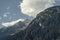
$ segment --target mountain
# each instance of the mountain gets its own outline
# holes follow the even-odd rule
[[[2,28],[1,30],[0,28],[0,40],[6,40],[4,39],[10,35],[14,35],[14,34],[19,32],[20,31],[25,29],[31,21],[32,20],[27,19],[26,20],[17,22],[17,23],[12,26]]]
[[[39,13],[34,20],[31,21],[31,22],[26,29],[23,30],[18,33],[17,33],[14,35],[8,37],[7,40],[60,40],[60,6],[56,6],[48,8],[47,9]]]

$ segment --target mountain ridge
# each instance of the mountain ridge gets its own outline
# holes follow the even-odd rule
[[[55,7],[51,7],[39,13],[34,20],[31,21],[31,22],[25,30],[21,31],[18,33],[10,37],[8,37],[8,40],[60,40],[60,6],[53,6]]]
[[[0,28],[0,40],[5,40],[4,37],[9,37],[7,36],[13,35],[17,33],[22,30],[23,30],[27,27],[31,20],[27,19],[26,20],[17,22],[17,23],[12,26],[2,28],[1,30]]]

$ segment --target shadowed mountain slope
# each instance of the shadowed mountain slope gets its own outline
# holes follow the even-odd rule
[[[39,13],[34,20],[31,21],[31,22],[25,30],[23,30],[16,34],[12,36],[8,37],[8,39],[6,40],[60,40],[60,6],[53,6],[55,7],[51,7]]]

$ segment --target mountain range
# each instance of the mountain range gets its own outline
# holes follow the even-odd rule
[[[60,6],[55,6],[53,7],[47,8],[47,9],[41,12],[37,15],[35,19],[33,19],[29,25],[28,26],[28,27],[23,30],[22,30],[19,32],[13,35],[11,35],[6,39],[9,40],[60,40]]]
[[[7,36],[8,38],[9,35],[13,35],[21,31],[22,30],[24,30],[28,25],[28,24],[32,21],[27,19],[23,21],[20,21],[16,23],[12,26],[4,27],[1,29],[0,30],[0,40],[5,40]]]
[[[17,26],[17,24],[15,24],[14,26],[11,27],[9,27],[3,31],[4,34],[3,34],[4,37],[1,38],[0,36],[0,40],[60,40],[60,6],[54,6],[54,7],[51,7],[46,9],[38,14],[37,14],[36,18],[29,22],[29,21],[28,22],[24,21],[24,22],[22,22],[22,23],[20,22],[18,23],[19,26]],[[8,30],[8,31],[6,31],[6,34],[8,34],[8,35],[4,36],[5,35],[5,30]],[[27,26],[25,24],[28,23]],[[11,31],[11,29],[15,31]],[[17,31],[14,30],[15,28]],[[20,27],[19,29],[18,27]],[[22,29],[21,27],[23,27]],[[21,23],[21,24],[20,23]],[[9,31],[10,30],[10,31]],[[12,34],[13,33],[13,34]]]

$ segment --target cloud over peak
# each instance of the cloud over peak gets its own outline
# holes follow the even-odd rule
[[[22,13],[26,14],[27,15],[35,17],[39,12],[49,7],[53,6],[52,2],[53,4],[54,2],[54,0],[23,0],[23,1],[20,6],[21,6],[21,9]]]
[[[10,22],[2,23],[3,26],[7,27],[12,26],[20,21],[24,21],[26,19],[18,19],[18,20]]]

